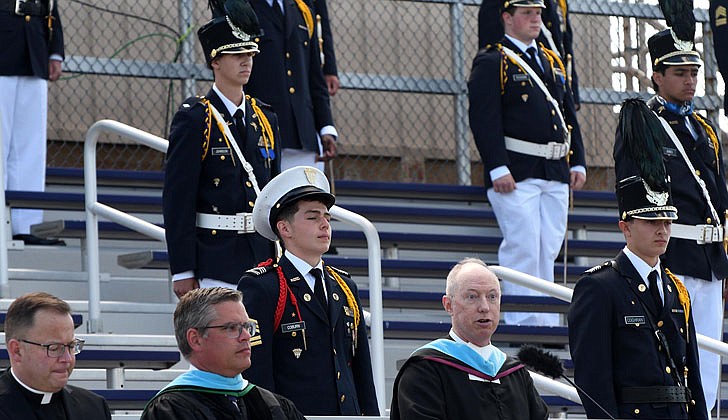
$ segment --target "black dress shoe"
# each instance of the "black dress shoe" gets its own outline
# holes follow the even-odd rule
[[[21,240],[27,245],[55,246],[65,246],[66,244],[63,240],[59,239],[51,238],[41,238],[37,236],[29,234],[17,234],[13,236],[13,240]]]

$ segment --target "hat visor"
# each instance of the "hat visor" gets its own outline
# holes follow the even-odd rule
[[[665,210],[661,211],[654,211],[642,213],[631,215],[632,218],[646,220],[677,220],[678,217],[676,212],[671,210]]]
[[[683,54],[670,57],[663,60],[658,64],[669,66],[695,65],[699,67],[703,66],[703,61],[697,56],[693,54]]]
[[[224,50],[219,52],[219,54],[232,54],[253,53],[259,53],[260,51],[258,47],[257,43],[251,43],[249,44]]]

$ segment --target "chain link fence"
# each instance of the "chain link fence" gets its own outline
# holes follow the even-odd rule
[[[336,179],[482,185],[483,170],[469,130],[467,118],[467,80],[472,59],[477,51],[477,17],[480,0],[328,0],[342,89],[331,101],[338,132],[340,157],[332,163]],[[187,95],[207,92],[212,81],[196,37],[197,28],[209,19],[206,0],[163,0],[152,2],[133,0],[61,0],[59,5],[67,45],[64,78],[49,86],[49,167],[82,167],[84,133],[93,122],[108,117],[166,138],[172,116]],[[582,106],[578,114],[583,134],[589,168],[588,189],[611,189],[614,184],[611,157],[614,132],[620,100],[635,94],[649,95],[649,70],[646,39],[665,25],[655,4],[592,0],[570,0],[569,5],[574,35],[575,63],[579,75]],[[99,168],[137,170],[163,170],[163,155],[119,138],[103,138],[98,163]],[[721,100],[716,94],[716,67],[707,23],[697,25],[697,45],[706,63],[702,70],[697,105],[717,121]],[[707,22],[706,10],[695,9],[698,22]]]

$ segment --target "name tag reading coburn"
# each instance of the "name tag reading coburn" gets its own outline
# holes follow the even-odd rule
[[[298,331],[305,330],[305,321],[301,321],[299,322],[289,323],[285,324],[281,324],[281,329],[282,333],[289,333],[294,331]]]

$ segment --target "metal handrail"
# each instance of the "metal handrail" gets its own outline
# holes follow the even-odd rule
[[[87,257],[86,261],[89,286],[89,320],[87,327],[88,333],[98,333],[102,328],[100,315],[100,276],[98,218],[100,216],[161,242],[165,242],[165,230],[151,223],[118,210],[102,203],[98,202],[96,170],[96,146],[100,135],[106,133],[116,134],[166,154],[168,146],[167,140],[119,122],[111,120],[102,120],[92,124],[87,133],[84,146],[84,169]],[[332,206],[331,211],[332,217],[360,228],[365,233],[368,249],[370,297],[369,304],[372,317],[371,330],[371,352],[373,375],[380,413],[385,411],[385,395],[382,298],[381,281],[381,247],[377,231],[373,224],[362,216],[338,206]]]

